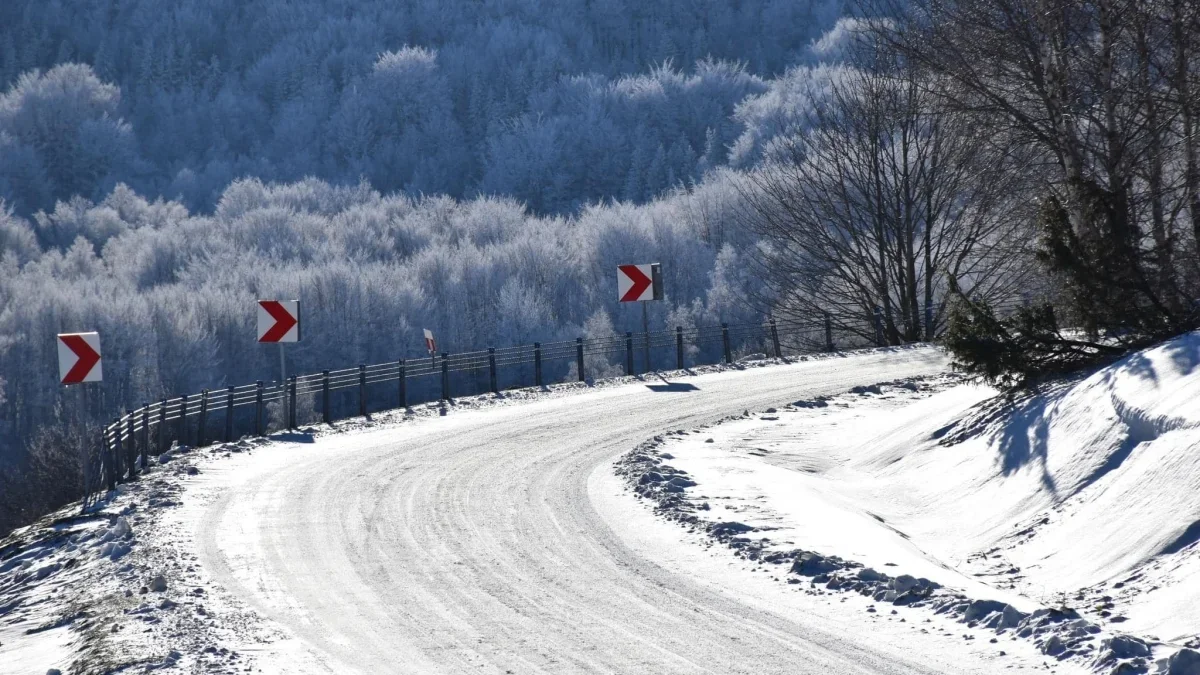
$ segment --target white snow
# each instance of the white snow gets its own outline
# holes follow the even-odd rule
[[[847,557],[891,574],[922,575],[974,597],[1001,600],[1022,608],[1066,604],[1113,630],[1179,644],[1200,637],[1200,512],[1200,334],[1190,334],[1125,359],[1078,382],[1059,385],[1008,404],[988,387],[963,384],[931,395],[895,388],[834,398],[827,407],[795,408],[722,424],[665,445],[671,465],[687,472],[700,484],[687,490],[689,499],[709,502],[714,511],[704,517],[781,529],[766,534],[808,550]]]
[[[1038,653],[1034,643],[1009,636],[994,644],[989,633],[963,626],[956,618],[936,615],[926,608],[892,607],[855,594],[839,592],[813,593],[801,585],[785,585],[777,575],[787,569],[774,570],[735,558],[727,548],[711,546],[700,534],[686,532],[676,524],[655,518],[647,508],[631,499],[621,480],[610,471],[595,471],[589,484],[591,500],[625,545],[647,560],[692,583],[733,598],[759,613],[781,615],[798,624],[817,627],[828,634],[856,635],[869,640],[874,649],[893,654],[896,661],[909,657],[921,660],[936,671],[957,674],[1011,672],[1051,672],[1068,675],[1091,672],[1083,664],[1058,661]],[[776,537],[782,533],[774,531],[762,533]]]
[[[895,497],[885,497],[887,485],[860,485],[870,479],[846,466],[861,453],[856,443],[902,421],[910,414],[922,415],[919,407],[895,409],[886,404],[849,406],[843,399],[835,399],[830,410],[816,413],[786,409],[781,413],[726,423],[666,446],[665,450],[676,457],[668,464],[686,471],[700,484],[689,492],[694,500],[708,503],[712,509],[704,514],[707,520],[742,522],[764,530],[772,541],[793,542],[795,547],[846,557],[886,573],[892,568],[962,590],[972,597],[996,598],[1027,612],[1038,606],[1016,593],[995,590],[967,574],[947,566],[907,536],[907,532],[893,524]]]
[[[52,668],[57,668],[66,672],[73,653],[71,635],[66,627],[52,629],[34,634],[27,634],[10,626],[0,627],[0,645],[4,645],[0,654],[0,672],[16,674],[41,674]]]
[[[47,601],[0,618],[0,662],[34,673],[67,666],[86,651],[85,636],[139,664],[272,672],[488,671],[765,672],[787,665],[798,672],[989,673],[1004,667],[1043,669],[1045,660],[1028,645],[967,640],[949,623],[925,623],[919,607],[867,616],[866,599],[787,593],[787,587],[653,516],[617,487],[610,461],[650,436],[672,428],[697,429],[732,414],[845,391],[855,385],[942,372],[946,359],[935,350],[919,349],[714,373],[686,379],[690,387],[650,387],[640,382],[463,401],[446,409],[377,416],[375,428],[351,420],[306,442],[275,442],[189,452],[126,489],[105,507],[103,520],[74,523],[72,539],[46,554],[22,548],[22,564],[48,575],[0,595],[0,607],[16,594]],[[701,481],[688,491],[748,522],[758,517],[779,528],[770,537],[877,565],[890,575],[906,571],[1033,604],[1086,583],[1143,575],[1111,595],[1130,626],[1171,636],[1195,633],[1195,547],[1154,557],[1197,518],[1190,448],[1195,446],[1196,341],[1185,346],[1168,346],[1034,402],[1026,416],[1040,442],[1024,455],[1001,417],[965,435],[965,421],[993,392],[962,385],[941,393],[856,395],[854,406],[782,410],[689,436],[696,454],[672,460]],[[74,626],[25,636],[24,629],[68,616],[73,598],[88,606],[87,631]],[[1131,434],[1129,420],[1142,421],[1132,453],[1113,471],[1087,482]],[[168,590],[145,597],[139,588],[163,573]],[[1052,518],[1031,537],[1013,537],[1047,513]],[[1065,584],[1055,578],[1068,563],[1082,568]],[[1018,565],[1022,574],[984,577],[1004,565]],[[1152,489],[1124,483],[1140,476],[1157,481]],[[1059,672],[1075,672],[1077,664],[1050,663]],[[995,548],[985,562],[974,553]]]
[[[756,631],[724,644],[758,622],[735,601],[682,592],[666,577],[619,549],[597,557],[613,540],[586,502],[586,476],[635,442],[685,418],[703,424],[744,406],[760,406],[796,392],[831,393],[870,379],[940,371],[946,358],[934,349],[899,349],[774,366],[765,361],[705,370],[686,387],[672,388],[631,378],[486,396],[340,422],[332,429],[281,436],[289,441],[245,441],[199,450],[180,449],[138,481],[123,486],[86,519],[63,525],[70,537],[47,547],[36,542],[55,533],[54,519],[75,516],[79,507],[69,507],[0,542],[0,556],[23,567],[0,572],[0,610],[15,598],[24,603],[0,615],[0,664],[38,675],[52,668],[276,673],[456,671],[505,664],[521,672],[587,665],[627,672],[658,662],[679,673],[698,658],[736,664],[782,663],[813,649],[811,631],[782,642]],[[864,657],[886,665],[868,639],[850,635],[826,639],[819,662],[845,664]],[[926,659],[947,663],[926,653],[880,672],[908,673]],[[688,603],[665,614],[655,602],[682,598]],[[167,584],[161,593],[149,588],[159,574]],[[707,618],[693,625],[693,608],[702,608]],[[68,619],[63,627],[25,633]],[[44,579],[26,572],[47,569]]]

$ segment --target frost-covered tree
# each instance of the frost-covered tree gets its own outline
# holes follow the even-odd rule
[[[13,265],[18,266],[40,257],[41,251],[35,232],[26,221],[14,215],[4,201],[0,198],[0,256],[12,259]]]
[[[654,330],[753,320],[761,310],[740,300],[757,282],[736,260],[740,237],[722,236],[722,248],[709,243],[715,232],[732,231],[732,210],[717,208],[717,195],[737,195],[728,184],[673,192],[650,204],[591,205],[576,217],[540,216],[513,199],[484,197],[462,202],[442,196],[385,195],[362,183],[342,187],[314,179],[280,184],[245,178],[224,190],[212,215],[193,214],[179,202],[147,199],[122,185],[97,202],[78,197],[37,215],[36,228],[4,209],[0,229],[6,249],[0,263],[0,365],[7,402],[0,406],[0,444],[8,454],[62,410],[65,392],[57,384],[55,333],[99,330],[106,362],[104,385],[94,387],[87,414],[103,422],[118,410],[182,393],[279,377],[277,353],[254,342],[255,300],[265,297],[300,298],[305,325],[303,342],[288,350],[289,372],[315,372],[420,355],[422,328],[435,330],[444,349],[454,352],[640,331],[640,311],[617,303],[615,267],[632,262],[663,262],[667,301],[652,307],[651,323]],[[611,373],[624,366],[620,356],[589,359],[589,374]],[[567,364],[559,363],[553,377],[565,376]]]
[[[0,5],[0,88],[19,98],[75,80],[87,103],[74,109],[93,115],[98,105],[109,121],[71,127],[78,150],[47,160],[40,147],[0,126],[0,191],[23,217],[79,194],[94,200],[119,180],[152,197],[183,198],[188,206],[210,209],[229,181],[250,175],[268,181],[296,181],[311,176],[346,185],[367,176],[378,189],[462,197],[481,193],[513,195],[538,212],[566,212],[609,198],[650,199],[662,189],[688,183],[724,161],[725,147],[741,134],[741,123],[729,117],[736,105],[790,65],[811,59],[810,44],[839,18],[841,0],[747,0],[734,9],[717,0],[670,0],[649,5],[618,0],[495,0],[482,9],[430,0],[359,0],[348,10],[343,0],[186,0],[166,6],[150,0],[109,0],[68,4],[17,0]],[[646,161],[629,164],[636,138]],[[117,166],[130,151],[145,164]],[[661,144],[665,155],[642,184]]]
[[[50,197],[96,196],[111,188],[118,176],[137,172],[136,148],[131,128],[120,119],[120,92],[117,87],[102,83],[87,65],[68,64],[57,66],[45,73],[32,71],[21,76],[11,89],[0,97],[0,167],[0,195],[25,213],[50,206]]]

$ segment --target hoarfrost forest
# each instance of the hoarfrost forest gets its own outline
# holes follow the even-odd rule
[[[451,351],[625,330],[641,317],[617,306],[614,267],[621,263],[663,261],[671,301],[656,309],[655,326],[736,321],[761,316],[739,299],[749,281],[737,259],[753,239],[735,231],[727,211],[735,192],[720,180],[687,192],[726,167],[752,165],[776,130],[777,117],[805,104],[795,84],[808,81],[815,40],[836,23],[839,3],[780,0],[656,2],[500,0],[485,2],[362,0],[194,0],[179,3],[21,0],[0,5],[0,197],[6,202],[0,220],[0,374],[5,379],[0,430],[4,454],[62,412],[53,335],[59,331],[99,330],[104,341],[106,410],[209,387],[278,377],[275,349],[254,344],[255,299],[298,296],[303,302],[305,340],[288,354],[295,373],[417,356],[425,326]]]
[[[449,352],[638,330],[640,309],[616,303],[617,264],[662,262],[668,300],[652,305],[651,329],[831,315],[840,329],[874,342],[873,311],[881,310],[884,343],[901,344],[950,334],[965,349],[1031,335],[997,370],[1054,370],[1115,346],[1061,341],[1058,321],[1068,316],[1094,336],[1106,331],[1123,348],[1196,326],[1200,293],[1200,155],[1195,127],[1200,106],[1200,9],[1188,0],[1055,0],[1056,12],[1031,11],[1032,0],[662,0],[178,0],[8,0],[0,5],[0,464],[37,472],[37,440],[81,412],[57,383],[56,332],[100,331],[106,379],[84,412],[93,423],[166,396],[279,377],[276,349],[254,343],[256,298],[300,298],[305,340],[289,351],[289,372],[304,373],[417,356],[427,327]],[[1047,307],[1008,328],[994,322],[989,307]],[[956,330],[952,297],[973,308]]]

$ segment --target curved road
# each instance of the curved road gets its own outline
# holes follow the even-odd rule
[[[947,361],[938,351],[920,349],[888,354],[875,353],[689,378],[664,391],[637,384],[476,411],[455,411],[445,417],[256,452],[253,462],[217,477],[220,488],[196,525],[201,561],[219,584],[294,634],[293,670],[336,673],[541,672],[688,673],[906,673],[965,672],[892,647],[879,647],[863,635],[751,606],[732,595],[672,573],[628,547],[589,495],[589,478],[640,441],[664,430],[695,426],[729,414],[846,390],[851,386],[943,371]]]

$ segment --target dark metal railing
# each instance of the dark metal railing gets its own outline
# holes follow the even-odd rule
[[[409,359],[294,376],[283,382],[258,382],[165,399],[127,412],[103,428],[100,449],[89,457],[87,471],[89,496],[133,477],[145,469],[148,456],[164,453],[173,441],[185,446],[234,441],[239,433],[266,436],[269,426],[268,407],[277,407],[277,428],[295,429],[298,425],[297,402],[315,403],[322,423],[354,415],[367,415],[380,400],[379,385],[393,383],[384,409],[406,408],[417,403],[527,386],[531,367],[534,386],[545,386],[549,380],[586,379],[586,366],[590,359],[620,357],[627,376],[646,371],[645,355],[651,356],[650,370],[678,370],[719,360],[734,363],[734,344],[781,358],[788,354],[835,350],[833,327],[828,317],[811,321],[779,320],[703,327],[557,341]],[[503,387],[505,374],[516,382]]]

